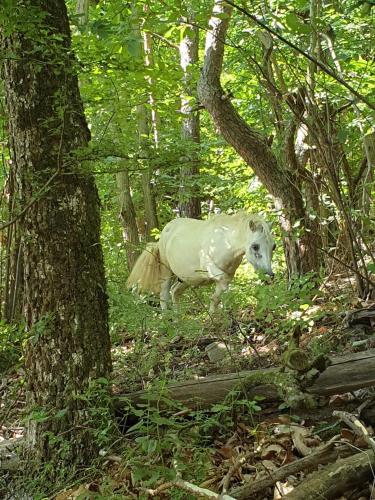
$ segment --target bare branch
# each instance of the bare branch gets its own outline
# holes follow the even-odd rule
[[[261,21],[254,15],[250,13],[244,8],[236,4],[230,0],[223,0],[229,5],[233,7],[251,19],[257,24],[280,40],[310,61],[317,65],[319,68],[347,89],[361,101],[363,102],[372,109],[375,110],[375,104],[366,97],[361,94],[341,77],[335,73],[332,69],[325,64],[301,49],[296,45],[288,40],[284,37]]]

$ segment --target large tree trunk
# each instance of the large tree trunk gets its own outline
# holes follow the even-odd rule
[[[86,147],[90,138],[79,93],[66,7],[63,0],[25,0],[16,2],[20,21],[15,31],[2,40],[3,53],[8,54],[3,61],[3,73],[9,122],[12,159],[19,175],[24,268],[24,313],[30,339],[26,347],[25,362],[29,404],[39,417],[29,419],[27,430],[28,456],[37,462],[51,461],[67,467],[88,462],[97,455],[98,450],[95,435],[96,420],[90,416],[90,403],[86,396],[92,381],[99,377],[107,377],[111,368],[104,269],[99,233],[100,227],[99,200],[93,177],[81,168],[75,154],[76,149]]]
[[[295,173],[279,163],[269,146],[265,137],[249,126],[240,116],[221,87],[220,80],[223,61],[224,43],[232,9],[222,0],[216,0],[212,16],[209,23],[210,27],[206,40],[205,58],[201,78],[198,85],[198,94],[200,101],[211,115],[214,122],[228,143],[232,145],[239,154],[250,166],[271,194],[275,197],[277,207],[283,211],[281,222],[285,238],[285,253],[290,275],[310,270],[309,251],[314,242],[302,231],[302,237],[296,240],[293,234],[293,227],[299,219],[303,231],[305,219],[305,211],[302,196],[296,185]]]
[[[195,181],[199,173],[199,157],[198,146],[200,142],[200,128],[199,111],[194,111],[196,95],[196,81],[194,77],[194,72],[195,66],[198,62],[199,36],[199,31],[197,27],[188,27],[180,44],[180,62],[183,73],[183,95],[181,99],[181,112],[183,116],[182,125],[182,138],[186,145],[186,156],[188,160],[187,164],[181,167],[180,176],[180,193],[179,212],[182,217],[201,218],[201,207],[199,194]],[[193,20],[193,13],[189,12],[189,17]],[[188,5],[187,7],[188,11],[192,10]]]

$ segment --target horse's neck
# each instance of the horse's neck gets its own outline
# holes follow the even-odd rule
[[[233,229],[233,240],[232,247],[234,254],[234,258],[241,257],[245,254],[245,250],[246,244],[248,237],[247,223],[245,224],[237,224]]]

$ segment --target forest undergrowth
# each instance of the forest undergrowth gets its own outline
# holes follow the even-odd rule
[[[169,383],[213,375],[279,366],[282,353],[286,350],[291,332],[298,326],[301,331],[300,346],[311,356],[349,353],[375,347],[374,325],[351,328],[345,323],[346,311],[372,306],[356,298],[354,285],[346,275],[334,274],[318,288],[312,276],[306,276],[289,286],[281,279],[266,283],[241,271],[224,298],[222,308],[216,317],[211,317],[207,311],[209,289],[190,290],[184,297],[179,312],[171,311],[162,317],[157,304],[144,297],[136,297],[128,292],[114,293],[110,282],[113,381],[114,392],[121,402],[121,412],[117,408],[119,428],[115,431],[103,428],[101,439],[102,446],[98,463],[82,475],[63,477],[54,487],[33,480],[28,487],[33,493],[26,498],[54,498],[58,500],[73,498],[209,498],[209,494],[227,493],[252,479],[256,481],[267,477],[277,469],[312,453],[334,436],[356,447],[362,447],[363,440],[332,417],[333,409],[351,410],[360,404],[365,391],[318,399],[314,410],[296,410],[275,402],[263,402],[261,397],[250,400],[233,394],[208,408],[187,408],[181,403],[170,398],[165,390]],[[22,439],[25,424],[24,413],[26,402],[21,352],[22,333],[2,326],[1,440]],[[305,477],[305,472],[290,475],[264,491],[263,498],[276,498],[290,490]],[[10,478],[18,488],[23,477],[11,470],[3,477],[1,487],[9,494]],[[147,397],[137,406],[130,403],[126,395],[138,390],[146,391]],[[352,498],[359,498],[369,486],[361,484],[361,491],[355,488]],[[216,350],[218,361],[209,361],[210,346]]]

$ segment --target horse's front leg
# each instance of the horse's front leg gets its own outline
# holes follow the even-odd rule
[[[227,290],[227,289],[232,278],[224,274],[218,279],[216,279],[216,286],[215,291],[211,299],[210,307],[209,308],[209,313],[213,315],[216,311],[221,298],[222,293]]]

